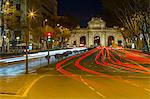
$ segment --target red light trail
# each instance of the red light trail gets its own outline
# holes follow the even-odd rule
[[[97,55],[95,59],[96,64],[107,67],[110,68],[108,67],[113,67],[114,69],[116,68],[122,70],[134,72],[137,72],[146,74],[150,74],[149,69],[146,68],[142,66],[134,65],[136,64],[132,64],[131,65],[132,61],[130,61],[121,56],[118,52],[110,48],[106,47],[98,47],[82,54],[76,55],[78,56],[73,56],[62,61],[56,64],[56,69],[61,73],[67,76],[71,76],[75,79],[79,80],[78,76],[74,74],[70,73],[72,72],[67,71],[64,69],[63,69],[62,65],[66,63],[66,62],[76,58],[80,56],[80,57],[74,64],[76,67],[83,71],[93,74],[106,77],[109,78],[113,78],[113,77],[96,71],[94,71],[85,67],[80,64],[81,61],[87,57],[97,52],[97,51],[101,51]],[[120,58],[118,59],[116,58],[113,53],[114,53]],[[122,62],[119,60],[125,60],[130,62]],[[130,56],[128,55],[127,55],[128,57]],[[139,59],[141,58],[139,57],[138,57]],[[149,59],[146,60],[149,61]],[[101,61],[101,62],[99,61],[100,59]],[[122,52],[124,51],[119,51]]]
[[[110,66],[120,69],[126,70],[134,72],[140,72],[146,74],[150,74],[150,72],[146,72],[148,71],[148,69],[142,66],[135,65],[128,62],[124,63],[119,60],[120,59],[127,60],[125,59],[118,54],[118,53],[113,50],[111,51],[114,53],[118,56],[119,56],[119,59],[115,58],[115,56],[111,53],[110,52],[108,47],[104,48],[102,48],[99,54],[96,56],[95,61],[96,63],[102,66],[108,66],[106,67]],[[103,61],[105,60],[104,54],[104,50],[106,50],[107,58],[108,61],[107,62]],[[101,59],[101,62],[97,61],[100,59]],[[113,64],[110,64],[111,63]]]

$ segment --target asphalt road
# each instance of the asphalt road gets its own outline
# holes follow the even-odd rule
[[[27,85],[19,96],[11,95],[9,98],[7,97],[1,99],[150,99],[150,77],[149,79],[150,56],[142,53],[123,50],[116,50],[108,48],[97,48],[87,52],[79,55],[73,56],[64,60],[57,62],[56,65],[52,66],[51,69],[49,67],[41,68],[34,73],[33,75],[37,75],[38,77],[31,81],[32,82],[25,85]]]
[[[137,80],[142,80],[144,83],[148,79],[144,78],[140,78],[132,80],[132,81],[124,79],[124,81],[120,82],[114,81],[109,79],[97,77],[98,76],[80,76],[82,82],[76,81],[70,78],[61,76],[46,76],[41,79],[32,87],[28,93],[27,98],[28,99],[149,99],[150,97],[150,92],[147,90],[145,89],[149,86],[142,87],[144,86],[136,84],[141,82]],[[137,83],[132,83],[135,82]]]

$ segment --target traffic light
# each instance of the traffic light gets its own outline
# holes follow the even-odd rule
[[[47,41],[50,42],[51,42],[52,36],[52,32],[47,32]]]

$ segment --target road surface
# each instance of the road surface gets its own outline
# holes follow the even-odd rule
[[[7,82],[7,86],[13,84],[12,86],[22,86],[21,88],[19,87],[14,91],[14,95],[11,94],[11,91],[6,91],[9,93],[4,93],[0,95],[4,99],[150,99],[150,77],[149,79],[150,56],[139,52],[123,50],[118,50],[110,48],[104,47],[98,47],[87,52],[70,57],[61,61],[57,62],[57,63],[52,70],[47,67],[41,68],[32,74],[28,75],[22,75],[15,81],[14,79],[10,80],[8,76]],[[23,79],[27,82],[25,78],[27,78],[26,76],[29,78],[28,83],[24,84],[23,82],[20,84],[16,84],[17,81],[22,81],[19,79]],[[4,87],[3,90],[5,89],[8,87]]]

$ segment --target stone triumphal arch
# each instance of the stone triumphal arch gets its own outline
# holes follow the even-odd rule
[[[106,26],[106,22],[104,21],[100,18],[92,18],[92,20],[88,22],[88,27],[86,28],[82,28],[78,27],[72,31],[72,34],[70,38],[68,43],[70,47],[71,46],[84,46],[88,47],[101,45],[99,46],[112,46],[113,43],[117,45],[122,46],[124,45],[123,38],[122,34],[118,31],[118,28],[107,28]]]

